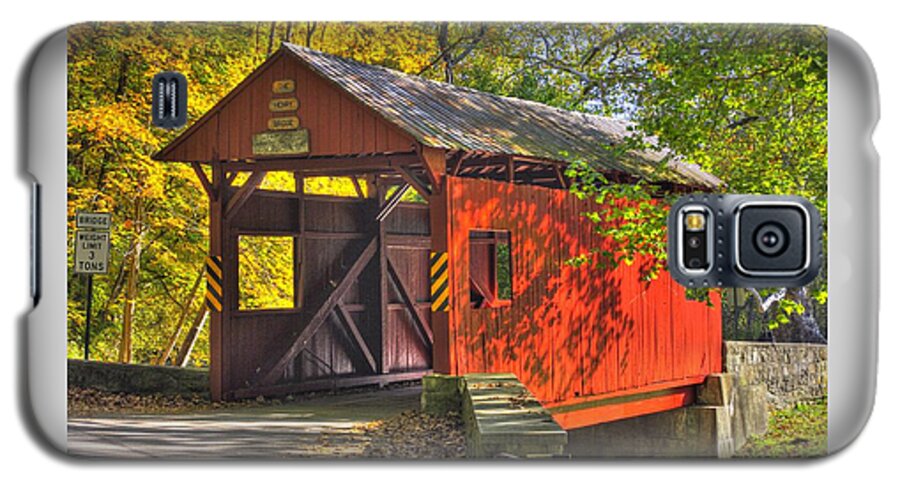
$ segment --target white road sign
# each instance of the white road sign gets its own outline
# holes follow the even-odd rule
[[[80,229],[101,229],[108,230],[110,227],[110,213],[77,212],[75,221],[76,223],[76,227]]]
[[[109,238],[109,232],[103,231],[76,231],[75,236],[75,272],[89,274],[104,274],[108,272]]]

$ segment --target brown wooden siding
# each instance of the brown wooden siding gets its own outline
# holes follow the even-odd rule
[[[304,237],[300,239],[305,260],[298,262],[302,273],[301,308],[292,309],[237,311],[235,298],[225,299],[233,305],[231,319],[223,325],[223,352],[228,365],[224,371],[227,396],[250,396],[268,391],[258,387],[259,369],[275,354],[282,353],[291,341],[290,337],[302,330],[372,237],[374,229],[375,200],[305,195],[304,200]],[[377,260],[373,260],[352,284],[342,300],[381,370],[372,370],[343,325],[331,315],[304,349],[285,370],[279,382],[268,388],[287,387],[311,383],[328,388],[333,381],[372,375],[429,370],[432,356],[413,329],[408,312],[395,292],[389,293],[388,316],[382,326],[378,291],[379,279]],[[407,289],[422,307],[421,314],[428,323],[428,208],[424,205],[403,203],[386,220],[389,257]],[[242,234],[283,235],[300,236],[300,199],[292,193],[257,190],[233,217],[224,244],[226,256],[231,253],[235,258],[224,258],[226,291],[237,296],[237,237]]]
[[[318,156],[398,152],[408,152],[414,149],[414,140],[323,78],[282,52],[277,54],[211,110],[184,134],[163,151],[159,158],[165,160],[199,162],[254,159],[251,143],[253,135],[267,131],[267,121],[273,116],[299,116],[301,128],[308,128],[310,140],[310,156]],[[299,102],[298,112],[270,113],[268,107],[271,99],[296,97]],[[296,86],[294,94],[272,94],[272,81],[292,78]]]

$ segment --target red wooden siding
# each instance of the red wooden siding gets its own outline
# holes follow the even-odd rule
[[[682,389],[721,369],[721,319],[718,299],[711,306],[686,300],[682,289],[665,273],[652,283],[639,280],[641,261],[611,270],[573,267],[565,260],[591,249],[610,245],[594,232],[581,214],[597,208],[593,202],[581,201],[564,191],[476,179],[446,178],[451,233],[450,246],[451,313],[450,340],[451,373],[514,372],[548,408],[561,410],[557,417],[565,427],[576,427],[679,406],[691,395]],[[469,303],[469,262],[468,235],[470,229],[507,230],[511,232],[513,298],[510,306],[491,309],[472,309]],[[624,396],[637,396],[636,404],[618,398],[614,407],[580,407],[589,402]],[[671,388],[670,395],[660,392]]]
[[[209,161],[254,159],[251,143],[253,135],[268,130],[267,122],[270,117],[298,115],[301,127],[309,130],[310,156],[320,156],[396,152],[408,152],[413,150],[414,140],[323,78],[284,53],[279,53],[259,68],[193,126],[177,141],[165,149],[162,159],[169,160],[205,162]],[[296,97],[300,104],[297,112],[270,113],[268,107],[271,99]],[[273,94],[272,81],[290,79],[295,81],[295,93]]]

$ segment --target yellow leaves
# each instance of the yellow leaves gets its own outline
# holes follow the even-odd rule
[[[305,191],[310,194],[329,195],[349,197],[356,197],[356,191],[350,179],[345,177],[314,177],[305,179]]]
[[[70,134],[80,134],[102,145],[112,145],[119,141],[136,147],[156,147],[159,143],[159,139],[149,130],[149,106],[138,107],[129,103],[121,102],[105,105],[96,105],[86,109],[76,110],[70,110],[67,115],[68,119],[68,129]],[[141,122],[137,121],[136,113],[147,112],[147,121]]]
[[[292,192],[295,190],[295,181],[293,173],[285,172],[268,172],[260,185],[261,189]]]
[[[239,309],[294,308],[294,297],[293,290],[294,280],[292,263],[294,244],[292,237],[284,237],[241,235],[238,240],[239,252]]]
[[[661,78],[667,78],[671,70],[671,67],[661,62],[655,61],[648,65],[649,70],[657,76]]]
[[[326,52],[352,58],[365,63],[383,65],[409,73],[418,73],[429,64],[438,50],[435,35],[422,25],[407,23],[369,22],[367,23],[344,23],[324,24],[317,27],[317,32],[322,34],[313,36],[312,48]]]

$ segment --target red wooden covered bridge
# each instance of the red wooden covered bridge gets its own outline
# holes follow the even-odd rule
[[[686,300],[682,289],[665,274],[650,284],[639,279],[639,264],[606,270],[568,265],[565,261],[592,248],[611,248],[582,215],[597,206],[569,195],[564,168],[574,160],[590,161],[615,181],[649,180],[670,191],[705,190],[719,181],[689,165],[674,161],[660,167],[661,153],[645,152],[614,158],[607,148],[626,136],[623,122],[448,85],[286,44],[207,113],[154,157],[158,160],[191,163],[210,199],[209,284],[212,397],[219,400],[412,379],[428,373],[514,372],[564,427],[571,428],[683,406],[693,400],[693,386],[721,368],[720,308]],[[279,309],[242,309],[239,305],[239,239],[248,235],[274,235],[293,238],[293,304]],[[305,194],[305,177],[345,176],[354,182],[356,198]],[[297,188],[289,193],[259,188],[267,172],[292,172]],[[413,189],[428,203],[406,202],[401,196]]]

